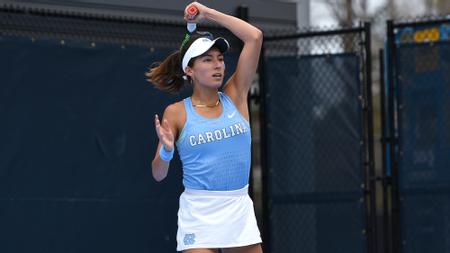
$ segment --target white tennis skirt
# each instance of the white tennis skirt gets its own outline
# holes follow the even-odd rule
[[[178,213],[177,251],[181,251],[196,248],[221,248],[238,247],[261,243],[261,239],[254,212],[253,203],[248,194],[248,186],[241,189],[232,191],[213,191],[186,189],[180,196],[180,205]]]

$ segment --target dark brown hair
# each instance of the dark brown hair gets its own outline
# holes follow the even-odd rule
[[[167,57],[163,62],[159,62],[153,63],[148,72],[145,73],[145,75],[148,79],[147,80],[155,86],[158,90],[166,91],[171,93],[175,93],[181,90],[184,85],[183,73],[181,68],[181,55],[180,51],[176,51]]]
[[[153,84],[156,88],[160,90],[165,91],[172,93],[176,93],[182,89],[186,80],[182,78],[185,74],[182,69],[182,59],[187,50],[193,42],[197,39],[201,37],[213,37],[209,32],[197,32],[193,34],[185,34],[184,40],[181,44],[180,49],[176,51],[170,55],[162,62],[156,62],[151,65],[149,71],[146,72],[145,75],[148,81]],[[189,63],[188,66],[192,67],[195,58],[192,58]],[[190,81],[190,77],[186,76],[188,81]]]

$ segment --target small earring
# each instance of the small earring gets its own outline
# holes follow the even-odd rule
[[[187,81],[188,79],[187,75],[183,75],[182,78]]]

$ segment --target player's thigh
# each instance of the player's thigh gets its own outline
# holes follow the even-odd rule
[[[230,248],[223,249],[223,253],[260,253],[264,252],[262,250],[261,244],[256,244],[252,245],[240,247]]]
[[[218,253],[218,250],[216,249],[191,249],[187,250],[184,250],[183,253]]]

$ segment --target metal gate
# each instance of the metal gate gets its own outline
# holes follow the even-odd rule
[[[386,238],[390,252],[450,252],[450,246],[450,171],[450,136],[449,131],[450,125],[450,19],[404,22],[387,21],[386,69],[386,80],[383,93],[385,99],[382,102],[385,119],[383,127],[385,177],[393,184],[386,185],[392,193],[392,202],[386,204],[385,223],[388,229]]]
[[[372,245],[374,217],[373,185],[368,178],[373,175],[373,137],[371,97],[370,25],[366,23],[358,27],[328,31],[312,31],[265,37],[263,50],[261,92],[262,108],[261,118],[263,142],[262,147],[264,191],[264,232],[265,252],[277,253],[300,252],[310,253],[335,252],[371,252],[376,245]]]

